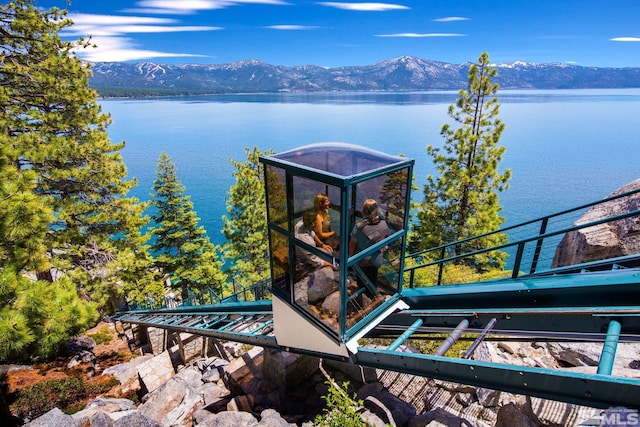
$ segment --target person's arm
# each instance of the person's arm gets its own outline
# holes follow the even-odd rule
[[[311,253],[311,252],[305,250],[306,256],[310,263],[312,263],[317,268],[321,268],[329,266],[335,269],[333,265],[316,255]]]
[[[354,255],[355,253],[357,243],[355,238],[353,237],[351,237],[349,243],[349,255],[350,257]]]
[[[315,220],[313,224],[313,238],[316,244],[316,246],[321,246],[323,242],[322,241],[319,233],[318,231],[319,229],[321,234],[322,224],[322,220],[319,214],[316,214]]]
[[[323,219],[321,215],[317,213],[316,218],[314,225],[314,239],[318,247],[323,245],[323,240],[336,234],[335,231],[327,232],[323,232],[322,229]]]

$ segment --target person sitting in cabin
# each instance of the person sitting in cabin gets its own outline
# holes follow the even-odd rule
[[[313,211],[308,211],[303,214],[303,218],[296,224],[294,232],[295,238],[304,242],[312,246],[316,246],[315,232],[313,228],[316,218],[316,213]],[[306,249],[300,246],[296,246],[296,257],[299,262],[303,264],[299,267],[313,270],[328,266],[334,268],[333,264],[332,264]],[[330,255],[332,255],[333,251],[330,245],[322,244],[320,249]]]
[[[367,199],[363,204],[361,213],[364,218],[354,226],[350,234],[349,249],[349,257],[381,241],[392,234],[391,230],[387,222],[380,214],[377,202],[373,199]],[[369,280],[376,286],[377,281],[378,271],[384,260],[383,250],[379,250],[363,259],[357,264]],[[359,287],[365,285],[363,279],[358,275],[357,283]]]
[[[337,250],[339,246],[339,240],[336,232],[332,230],[329,212],[330,200],[327,195],[320,193],[315,196],[314,201],[315,220],[313,226],[315,246],[326,248],[328,246],[333,250]]]
[[[337,272],[338,268],[335,264],[329,262],[318,255],[299,245],[295,245],[296,269],[296,281],[294,285],[294,298],[297,303],[303,305],[321,303],[325,297],[337,290],[338,276]],[[303,219],[296,224],[294,232],[295,238],[311,246],[315,246],[313,226],[316,215],[314,211],[308,211],[303,214]],[[320,249],[329,255],[333,255],[332,248],[328,247]]]

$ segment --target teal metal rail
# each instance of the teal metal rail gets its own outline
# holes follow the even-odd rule
[[[614,215],[606,215],[600,219],[587,223],[575,224],[579,217],[588,209],[603,209],[606,204],[619,199],[628,198],[640,193],[640,189],[609,197],[605,199],[515,225],[407,255],[407,260],[412,260],[414,264],[404,268],[408,278],[405,287],[411,288],[418,285],[416,279],[416,271],[427,268],[435,268],[437,272],[437,280],[432,283],[422,283],[420,286],[470,282],[468,278],[459,277],[444,281],[444,272],[447,265],[465,264],[465,261],[477,256],[500,252],[506,252],[509,257],[505,267],[505,277],[517,278],[526,275],[552,274],[590,270],[640,266],[640,253],[595,260],[573,265],[553,266],[552,262],[556,247],[564,235],[590,227],[605,224],[612,224],[630,218],[640,217],[640,209]],[[474,243],[495,235],[506,235],[509,241],[500,245],[461,253],[458,248],[473,247]]]
[[[124,311],[128,312],[133,311],[149,311],[176,308],[195,307],[252,301],[270,300],[270,292],[271,280],[263,280],[251,286],[246,287],[233,285],[234,291],[231,295],[221,296],[209,287],[201,291],[196,292],[188,290],[188,298],[177,303],[177,307],[170,307],[166,300],[155,302],[129,303]]]
[[[228,302],[204,306],[184,306],[174,309],[129,311],[119,313],[111,318],[114,321],[169,330],[173,332],[181,332],[219,339],[225,341],[232,341],[261,347],[279,349],[273,330],[273,317],[271,303],[267,301],[249,302]]]

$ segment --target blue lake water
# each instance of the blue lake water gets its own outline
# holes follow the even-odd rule
[[[165,151],[172,159],[203,226],[214,243],[222,243],[224,238],[221,232],[226,193],[234,181],[230,159],[246,161],[244,148],[257,146],[261,151],[273,150],[279,152],[316,142],[337,141],[358,144],[392,154],[403,154],[416,160],[414,172],[419,189],[411,196],[416,201],[422,198],[421,190],[427,175],[434,172],[432,161],[426,154],[426,145],[442,146],[444,139],[439,133],[443,124],[450,121],[446,110],[457,98],[457,92],[422,92],[416,93],[279,94],[201,96],[177,98],[100,100],[103,110],[111,114],[113,122],[108,131],[113,142],[126,141],[122,154],[130,176],[138,179],[138,186],[129,194],[148,201],[156,171],[157,159]],[[511,188],[500,196],[506,223],[510,225],[600,199],[621,186],[639,178],[640,140],[637,127],[640,115],[640,89],[609,90],[500,91],[500,117],[507,127],[500,142],[507,148],[501,166],[512,170]]]

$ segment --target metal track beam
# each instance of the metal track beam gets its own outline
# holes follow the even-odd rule
[[[640,408],[640,381],[636,379],[629,379],[597,374],[567,373],[563,371],[501,364],[463,359],[458,359],[414,353],[405,353],[360,347],[354,358],[355,363],[360,365],[475,386],[503,391],[598,408],[607,408],[613,406],[624,406],[631,409]]]

